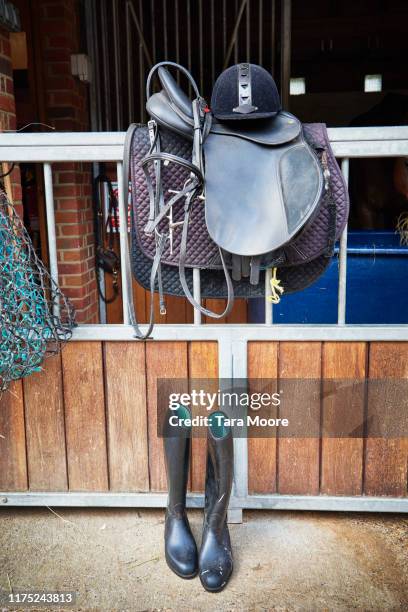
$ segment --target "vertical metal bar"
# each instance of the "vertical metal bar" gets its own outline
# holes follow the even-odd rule
[[[248,494],[248,445],[247,430],[244,437],[234,438],[234,480],[232,500],[232,506],[228,518],[229,522],[239,523],[242,522],[242,509]],[[238,340],[231,343],[232,363],[232,378],[233,386],[242,391],[244,382],[247,377],[247,341]]]
[[[193,268],[193,296],[196,302],[200,304],[201,302],[201,289],[200,270],[197,268]],[[202,317],[201,313],[198,309],[194,308],[194,324],[199,326],[202,322]]]
[[[270,326],[273,322],[273,305],[268,299],[271,295],[271,287],[270,282],[272,278],[272,269],[268,268],[265,272],[265,324]]]
[[[180,63],[180,44],[179,23],[179,1],[175,0],[175,29],[176,51],[176,63]],[[179,70],[177,73],[177,77],[178,83],[180,77]]]
[[[339,264],[339,274],[338,297],[338,325],[344,325],[346,321],[346,294],[347,272],[347,248],[348,228],[346,224],[340,239]],[[349,158],[343,158],[341,166],[343,175],[347,186],[349,182]]]
[[[123,313],[123,320],[124,324],[130,324],[130,313],[133,308],[132,279],[129,254],[128,227],[128,194],[123,192],[124,177],[123,176],[123,163],[118,161],[117,166],[118,196],[119,210],[120,238],[120,255],[121,267],[122,289]]]
[[[281,28],[281,97],[282,105],[285,110],[289,110],[289,91],[291,67],[291,0],[283,0],[282,5]]]
[[[199,47],[199,70],[200,86],[200,90],[202,93],[204,89],[203,84],[203,11],[202,0],[199,0],[198,4],[199,8]]]
[[[235,0],[235,6],[236,18],[227,51],[224,58],[223,70],[227,68],[233,49],[234,51],[234,63],[238,63],[238,47],[237,43],[238,35],[239,28],[244,10],[247,4],[248,0],[242,0],[242,1],[238,10],[238,0]]]
[[[136,27],[139,39],[139,42],[143,49],[148,65],[151,66],[152,62],[151,56],[144,36],[142,27],[135,10],[133,5],[132,0],[128,0],[127,6],[129,9],[129,15],[131,12],[134,23]]]
[[[94,0],[90,0],[92,1],[85,4],[86,16],[86,27],[87,47],[91,62],[92,78],[89,86],[90,96],[90,123],[92,131],[98,131],[102,129],[101,122],[100,97],[99,72],[99,54],[97,50],[96,22],[96,15],[94,3]]]
[[[52,168],[51,163],[44,163],[43,172],[44,170],[44,180],[47,224],[48,234],[49,262],[50,266],[50,274],[54,282],[58,285],[58,261],[57,256],[56,233],[55,218],[53,189]],[[57,317],[59,313],[59,304],[54,304],[53,313]]]
[[[97,49],[96,26],[96,13],[94,0],[85,4],[86,16],[86,26],[87,46],[91,61],[92,76],[90,86],[90,123],[92,131],[97,131],[102,130],[100,106],[99,64],[99,54]],[[99,319],[101,324],[106,323],[106,305],[103,299],[99,295]],[[104,272],[100,267],[97,271],[99,284],[103,293],[105,289],[105,283]],[[92,162],[92,176],[93,180],[99,175],[100,162]],[[113,0],[113,5],[115,9],[117,0]]]
[[[214,0],[211,0],[210,9],[211,7],[211,14],[210,18],[211,24],[211,86],[213,86],[215,79],[215,13]]]
[[[250,0],[248,0],[246,14],[246,60],[249,64],[250,60],[250,45],[251,41],[250,34]]]
[[[140,102],[139,115],[140,119],[138,120],[141,122],[145,121],[146,116],[144,98],[145,94],[144,87],[145,78],[144,71],[144,56],[142,46],[139,46],[139,104]],[[143,13],[142,0],[139,0],[138,6],[139,10],[139,21],[141,30],[143,31]]]
[[[112,124],[111,118],[111,92],[109,68],[108,39],[108,28],[107,9],[106,0],[105,0],[100,4],[101,16],[101,27],[103,66],[103,88],[105,104],[105,129],[110,132]]]
[[[259,0],[259,10],[258,33],[258,64],[262,66],[263,60],[263,0]]]
[[[155,0],[150,0],[151,12],[151,32],[152,48],[152,52],[153,64],[156,64],[156,29],[157,25],[155,21]]]
[[[167,60],[168,58],[168,41],[167,20],[167,5],[166,0],[163,0],[162,8],[163,18],[163,27],[164,49],[164,59]]]
[[[226,0],[223,0],[222,5],[222,34],[223,48],[223,56],[224,58],[226,53],[227,35],[227,17],[226,4]]]
[[[129,3],[127,3],[126,6],[125,16],[126,20],[126,40],[127,62],[127,82],[128,104],[128,125],[134,121],[134,106],[133,102],[134,98],[133,79],[133,73],[132,52],[130,18],[130,14]]]
[[[115,81],[116,112],[116,130],[121,130],[125,127],[123,125],[121,88],[120,86],[121,82],[120,74],[121,70],[120,45],[119,44],[119,27],[118,0],[112,0],[113,16],[113,24],[114,46]]]
[[[221,390],[232,383],[233,373],[233,367],[232,344],[230,336],[226,334],[223,334],[218,341],[218,365],[219,387]],[[242,522],[242,508],[237,508],[237,504],[235,499],[235,486],[234,484],[228,512],[228,522],[234,523],[237,522]],[[222,405],[219,409],[223,409]]]
[[[237,26],[236,31],[233,32],[234,40],[234,64],[237,64],[238,62],[239,51],[238,46],[238,39],[240,20],[238,21],[237,19]],[[237,13],[238,7],[238,0],[235,0],[235,14]],[[245,7],[246,3],[246,2],[241,6]],[[229,62],[229,57],[228,60]]]
[[[188,64],[188,69],[191,74],[192,68],[192,57],[191,34],[191,7],[190,0],[187,0],[187,42]],[[191,98],[191,84],[189,80],[188,91]]]
[[[271,49],[271,72],[274,77],[275,75],[275,68],[276,46],[276,4],[275,0],[272,0],[271,7],[271,35],[270,39]]]

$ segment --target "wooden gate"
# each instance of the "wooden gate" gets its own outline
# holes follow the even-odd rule
[[[165,496],[148,495],[167,490],[161,440],[157,435],[156,378],[217,378],[219,374],[217,342],[211,341],[143,342],[81,341],[68,343],[61,356],[49,359],[43,372],[18,382],[2,400],[0,408],[0,486],[2,503],[47,503],[101,505],[165,505]],[[301,401],[285,402],[280,417],[301,418],[307,428],[307,419],[321,423],[325,435],[303,438],[248,438],[248,492],[233,500],[234,508],[273,506],[262,500],[275,500],[280,507],[310,507],[331,507],[333,496],[342,496],[345,508],[351,495],[368,503],[371,497],[385,496],[382,505],[375,504],[374,509],[407,510],[407,484],[408,444],[406,439],[373,438],[370,434],[370,412],[379,409],[369,398],[360,396],[342,407],[322,397],[304,414]],[[408,342],[336,342],[257,341],[247,343],[248,378],[278,379],[285,378],[334,378],[349,379],[408,378]],[[191,492],[202,492],[205,472],[205,439],[193,438],[190,483]],[[364,438],[334,438],[339,418],[342,430],[345,423],[368,422],[368,429]],[[78,497],[79,492],[100,494]],[[236,457],[236,466],[242,466],[241,457]],[[201,504],[202,498],[197,496],[194,503]],[[121,496],[117,493],[142,494]],[[39,492],[52,495],[30,495]]]

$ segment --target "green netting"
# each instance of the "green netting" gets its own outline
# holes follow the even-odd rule
[[[59,351],[62,344],[70,338],[75,323],[73,307],[53,280],[34,250],[29,236],[14,208],[9,202],[5,193],[0,188],[0,393],[6,389],[11,381],[22,378],[40,370],[44,358]]]

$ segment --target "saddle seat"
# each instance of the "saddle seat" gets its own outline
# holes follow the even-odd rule
[[[304,140],[300,121],[288,112],[281,111],[273,118],[237,122],[212,120],[204,137],[203,147],[205,174],[205,215],[208,232],[213,241],[223,250],[237,256],[254,257],[274,251],[286,244],[303,228],[316,210],[321,199],[324,184],[322,171],[316,155]],[[168,70],[159,66],[158,75],[163,88],[161,92],[148,96],[147,111],[158,124],[193,141],[194,121],[191,103]]]

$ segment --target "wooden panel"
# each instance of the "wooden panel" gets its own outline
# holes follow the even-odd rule
[[[303,388],[297,389],[293,387],[288,396],[282,398],[279,414],[280,418],[287,418],[289,422],[302,424],[309,433],[309,438],[288,438],[280,437],[278,432],[278,491],[283,494],[319,494],[319,452],[320,442],[319,438],[310,434],[317,426],[320,421],[320,401],[313,401],[309,398],[305,401]],[[279,349],[279,378],[302,379],[321,379],[321,342],[281,342]]]
[[[323,344],[322,361],[322,375],[325,379],[350,379],[350,387],[330,397],[323,397],[322,404],[322,426],[321,493],[336,495],[360,495],[362,491],[363,461],[363,438],[349,437],[335,437],[336,432],[351,432],[363,426],[364,416],[364,381],[366,369],[366,343],[357,343],[328,342]],[[353,385],[351,380],[358,381]]]
[[[214,342],[193,342],[189,344],[189,377],[192,379],[215,379],[218,388],[218,345]],[[192,437],[192,444],[191,473],[191,487],[193,491],[203,491],[204,489],[206,466],[206,439],[203,437]]]
[[[11,385],[8,391],[4,393],[0,401],[0,489],[4,491],[15,491],[26,490],[28,485],[27,480],[26,457],[24,415],[23,392],[21,381],[17,381]]]
[[[100,342],[71,342],[64,348],[62,355],[66,423],[66,435],[68,466],[68,478],[70,490],[87,490],[91,491],[106,490],[108,486],[104,389],[103,382],[102,349]]]
[[[47,491],[62,491],[68,488],[66,456],[63,393],[61,354],[47,359],[44,363],[44,370],[25,379],[24,384],[25,417],[26,425],[27,447],[27,458],[30,490]]]
[[[402,496],[407,495],[407,476],[408,442],[407,438],[368,438],[366,444],[365,467],[365,493],[369,495],[379,495]],[[379,379],[408,378],[408,343],[383,343],[375,342],[370,344],[369,375],[370,379]],[[369,437],[373,426],[370,420],[376,421],[376,414],[380,415],[386,399],[378,386],[368,392],[367,421],[367,433]],[[395,415],[390,414],[385,416],[386,419],[399,418]],[[383,393],[387,393],[386,388]]]
[[[136,317],[139,323],[145,323],[147,319],[146,309],[150,299],[150,293],[146,292],[137,282],[133,281],[132,288],[133,286],[133,295]]]
[[[107,414],[107,425],[109,477],[110,489],[117,491],[147,491],[149,487],[148,462],[146,387],[145,354],[145,343],[139,342],[107,342],[104,347],[105,357],[105,379]]]
[[[147,396],[148,414],[149,470],[150,476],[150,488],[154,491],[163,491],[167,489],[162,439],[157,436],[157,378],[171,378],[186,379],[186,391],[188,374],[187,363],[187,342],[147,342],[146,347]]]
[[[189,303],[185,298],[179,297],[166,296],[165,300],[166,304],[166,309],[167,313],[165,318],[165,322],[170,324],[187,323],[193,322],[193,318],[192,309],[188,307]]]
[[[243,299],[236,299],[231,313],[226,317],[220,319],[216,319],[206,316],[203,317],[203,322],[210,324],[242,323],[247,323],[247,301]],[[217,313],[221,313],[226,307],[227,303],[227,299],[217,299],[208,298],[204,302],[206,308]]]
[[[276,459],[277,445],[276,436],[265,438],[248,437],[248,453],[249,489],[250,493],[276,493]],[[274,394],[277,390],[278,360],[278,342],[249,342],[248,347],[248,379],[271,379],[271,383],[263,391]],[[269,416],[273,418],[277,416],[277,408]],[[250,384],[250,392],[255,391],[254,386]],[[262,390],[256,387],[256,393]]]
[[[221,313],[225,310],[227,302],[225,299],[215,299],[209,298],[204,300],[205,307],[213,312],[217,313]],[[227,323],[227,319],[228,318],[224,317],[220,319],[216,319],[207,316],[203,316],[203,323],[212,324],[223,324]]]
[[[248,304],[247,300],[241,299],[236,299],[231,313],[228,315],[227,320],[228,323],[247,323],[247,316]]]

